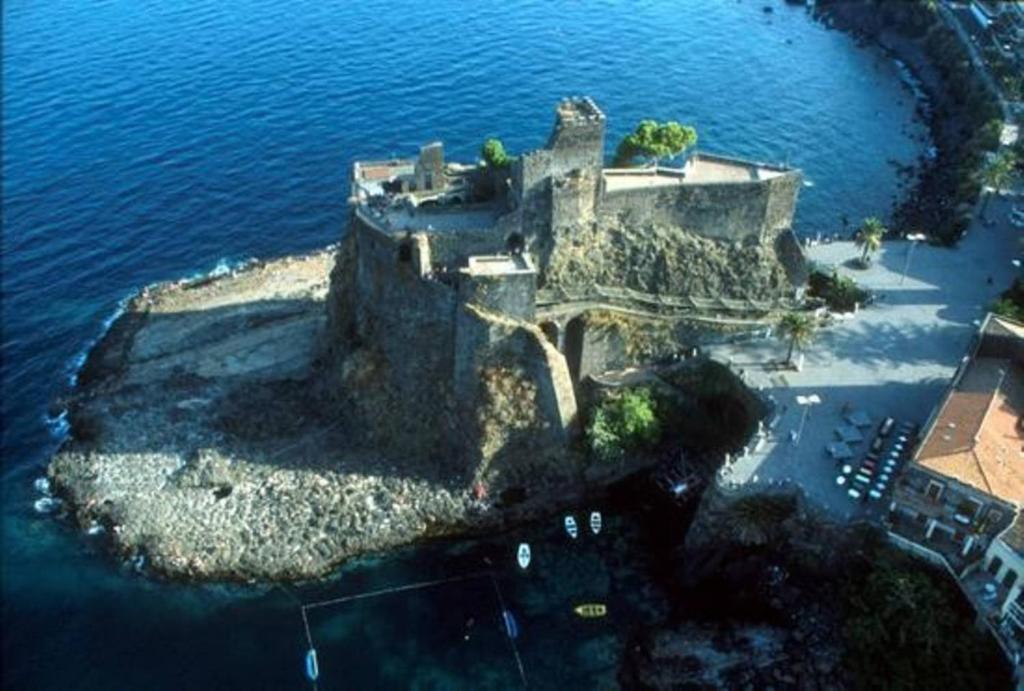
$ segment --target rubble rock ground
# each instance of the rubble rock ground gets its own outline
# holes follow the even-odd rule
[[[464,488],[447,486],[427,468],[384,457],[360,445],[337,412],[325,408],[316,392],[314,359],[325,316],[324,303],[334,253],[330,249],[310,255],[258,263],[225,277],[157,286],[138,295],[91,355],[68,406],[73,435],[55,457],[48,471],[55,490],[66,498],[81,526],[104,526],[116,550],[160,575],[189,578],[241,580],[300,579],[321,576],[349,556],[400,544],[462,524],[474,505]]]

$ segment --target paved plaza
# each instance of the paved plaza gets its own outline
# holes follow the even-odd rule
[[[866,440],[853,445],[854,462],[862,458],[880,420],[887,416],[924,424],[967,350],[987,308],[1012,281],[1017,270],[1010,261],[1019,256],[1021,231],[1007,223],[1011,200],[992,199],[987,214],[997,222],[989,228],[977,220],[955,249],[918,245],[907,260],[911,242],[886,241],[868,270],[849,269],[845,264],[860,253],[851,241],[820,244],[808,249],[808,259],[823,268],[834,267],[874,293],[877,301],[854,316],[819,331],[806,352],[802,371],[780,365],[787,352],[787,343],[776,338],[711,348],[709,354],[742,373],[747,382],[775,400],[777,420],[758,450],[734,460],[724,473],[724,482],[735,485],[798,483],[812,500],[840,519],[853,519],[884,510],[888,505],[888,495],[878,501],[854,502],[836,482],[837,464],[826,454],[826,444],[837,440],[835,428],[843,423],[843,410],[865,410],[874,424],[865,430]],[[797,398],[817,394],[822,403],[805,408],[797,404]],[[798,431],[807,411],[797,442],[791,440],[791,433]]]

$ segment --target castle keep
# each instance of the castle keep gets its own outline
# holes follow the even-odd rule
[[[549,470],[576,424],[576,386],[584,376],[623,366],[629,345],[587,329],[588,317],[608,314],[638,323],[637,333],[659,332],[659,343],[681,347],[699,342],[703,326],[756,324],[792,297],[794,283],[801,282],[802,257],[790,231],[801,174],[794,169],[696,153],[680,168],[604,168],[606,116],[590,98],[562,100],[548,144],[497,167],[446,162],[442,143],[427,144],[416,159],[356,162],[352,170],[349,230],[340,248],[331,288],[326,356],[345,404],[360,413],[377,442],[447,460],[480,483],[510,484],[517,473]]]

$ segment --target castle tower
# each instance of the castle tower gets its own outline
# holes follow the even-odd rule
[[[604,153],[605,115],[590,97],[565,99],[557,106],[555,127],[551,134],[546,148],[553,153],[550,175],[560,177],[574,170],[597,173],[603,167]]]
[[[604,160],[605,115],[591,98],[564,98],[557,107],[555,124],[546,146],[542,149],[524,154],[518,161],[513,186],[522,210],[522,229],[531,249],[543,264],[552,245],[554,230],[592,216]]]

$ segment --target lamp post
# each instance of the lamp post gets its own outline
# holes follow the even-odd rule
[[[901,286],[904,282],[908,272],[913,251],[919,242],[926,240],[926,236],[922,233],[914,233],[906,235],[906,239],[911,242],[911,244],[908,250],[904,268],[899,282]]]
[[[800,395],[795,396],[797,405],[803,407],[803,411],[800,424],[794,441],[794,445],[799,445],[801,439],[804,426],[810,410],[811,406],[819,404],[823,401],[817,394],[811,394],[806,396]]]

